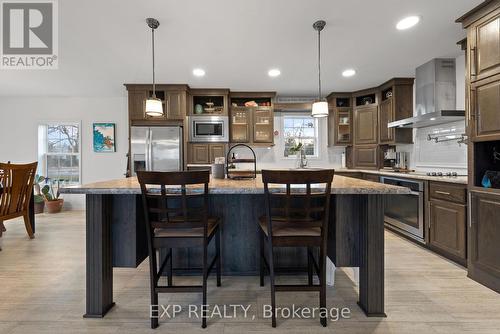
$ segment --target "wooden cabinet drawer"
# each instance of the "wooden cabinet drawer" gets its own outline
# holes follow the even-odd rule
[[[448,183],[436,182],[432,181],[429,185],[429,194],[431,199],[435,199],[448,201],[465,204],[466,202],[466,189],[465,185]]]

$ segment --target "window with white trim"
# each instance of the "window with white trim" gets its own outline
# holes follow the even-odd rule
[[[318,157],[319,153],[318,136],[318,120],[308,115],[283,115],[283,127],[284,153],[284,157],[296,157],[298,149],[303,149],[307,157]]]
[[[40,124],[38,128],[38,173],[53,180],[58,180],[66,184],[79,184],[81,181],[81,156],[80,133],[80,123],[76,122],[51,122],[44,124]]]

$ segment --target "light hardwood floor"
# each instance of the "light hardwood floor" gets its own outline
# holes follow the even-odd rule
[[[176,319],[161,319],[159,329],[149,330],[149,278],[147,260],[137,269],[114,269],[114,298],[116,305],[104,319],[83,319],[85,291],[85,229],[83,212],[65,212],[57,215],[37,215],[36,239],[28,240],[22,221],[14,220],[6,222],[7,231],[3,237],[3,249],[0,253],[0,334],[21,333],[158,333],[285,333],[289,334],[304,333],[500,333],[500,295],[467,278],[463,268],[393,234],[386,231],[386,306],[387,318],[366,318],[356,304],[357,289],[351,278],[351,269],[337,270],[336,287],[328,289],[327,301],[329,307],[351,308],[351,318],[329,323],[327,328],[321,328],[318,319],[278,319],[278,327],[273,330],[269,319],[262,319],[261,308],[270,302],[269,284],[259,288],[258,277],[223,277],[221,288],[215,288],[215,277],[209,279],[208,304],[228,305],[233,304],[249,304],[257,319],[209,319],[207,330],[200,329],[200,320],[187,318],[187,305],[201,303],[201,294],[182,294],[160,295],[160,304],[180,304],[186,308]],[[316,307],[319,300],[314,293],[278,293],[277,302],[284,307],[294,305]],[[197,284],[198,277],[175,277],[174,282],[190,282]],[[290,283],[293,278],[281,278]]]

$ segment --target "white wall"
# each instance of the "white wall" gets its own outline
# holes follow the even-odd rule
[[[39,123],[45,121],[81,121],[81,145],[82,183],[87,183],[123,177],[126,170],[126,156],[128,148],[128,128],[127,101],[125,97],[96,98],[88,97],[15,97],[0,97],[0,161],[11,161],[15,163],[33,162],[37,160],[37,128]],[[116,143],[117,151],[113,153],[94,153],[92,145],[92,126],[93,122],[107,122],[116,123]],[[66,209],[80,209],[84,207],[83,195],[64,195]]]

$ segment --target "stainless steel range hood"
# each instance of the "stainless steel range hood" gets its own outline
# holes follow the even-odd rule
[[[390,128],[419,128],[426,127],[464,120],[465,114],[465,110],[443,110],[435,112],[426,114],[389,123],[388,126]]]
[[[465,120],[465,110],[456,110],[456,70],[455,59],[450,59],[434,59],[420,66],[416,69],[415,90],[416,107],[415,110],[415,117],[405,119],[392,122],[388,124],[388,128],[419,128],[442,124],[456,121]]]

